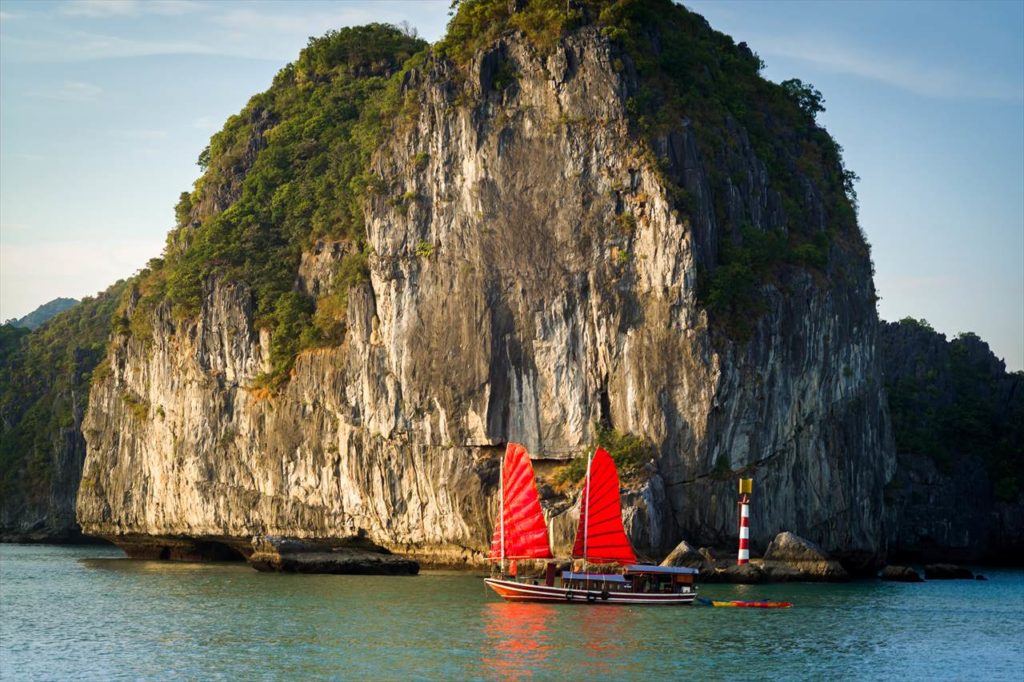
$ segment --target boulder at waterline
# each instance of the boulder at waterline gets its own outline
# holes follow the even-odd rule
[[[907,582],[923,582],[924,580],[916,570],[910,567],[902,566],[894,566],[890,565],[885,567],[882,571],[879,577],[884,581]]]
[[[734,565],[723,567],[719,567],[703,572],[699,576],[699,581],[706,583],[760,584],[766,582],[767,577],[761,565],[754,562],[742,565]]]
[[[774,582],[795,581],[848,581],[850,576],[840,563],[830,558],[828,554],[816,544],[788,531],[784,531],[776,536],[769,545],[764,557],[764,570],[769,580]]]
[[[714,570],[714,564],[703,554],[697,549],[684,540],[660,563],[661,566],[676,567],[685,567],[694,568],[702,570]]]
[[[970,580],[974,578],[973,572],[967,568],[953,564],[943,563],[925,565],[924,570],[925,578],[929,580],[958,579],[963,579]]]

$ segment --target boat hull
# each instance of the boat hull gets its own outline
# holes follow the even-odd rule
[[[588,590],[532,584],[492,578],[487,578],[484,582],[500,596],[510,602],[530,602],[602,605],[687,605],[692,603],[696,596],[696,592],[682,593],[634,593],[622,591],[604,591],[597,589]]]

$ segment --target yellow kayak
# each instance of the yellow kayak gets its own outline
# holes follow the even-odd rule
[[[711,605],[715,607],[757,608],[788,608],[792,607],[792,603],[788,602],[756,601],[720,601],[712,600]]]

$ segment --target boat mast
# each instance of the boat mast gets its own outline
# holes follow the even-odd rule
[[[591,466],[593,458],[593,452],[588,457],[585,488],[585,515],[584,519],[583,566],[585,574],[588,570],[587,564],[588,546],[588,536],[589,524],[590,502]]]
[[[505,568],[505,535],[504,512],[505,508],[504,487],[504,478],[503,473],[505,456],[501,458],[499,473],[500,507],[500,513],[499,520],[500,524],[501,546],[500,573],[501,577],[504,578]]]

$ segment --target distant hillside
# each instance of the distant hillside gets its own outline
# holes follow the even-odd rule
[[[49,540],[69,538],[77,535],[74,513],[74,501],[80,478],[85,445],[81,430],[81,421],[87,403],[92,371],[104,356],[114,313],[127,283],[120,281],[94,298],[87,298],[78,305],[73,299],[56,299],[22,319],[20,323],[49,309],[52,320],[33,330],[8,324],[0,326],[0,498],[0,540]],[[57,316],[55,307],[59,304],[71,304],[73,308]]]
[[[58,314],[78,304],[79,300],[71,298],[56,298],[40,306],[30,313],[19,319],[13,319],[9,320],[4,324],[9,324],[13,326],[34,330]]]
[[[964,560],[1005,559],[1024,549],[1024,372],[1006,372],[1004,364],[976,334],[966,332],[950,340],[933,329],[925,320],[906,319],[881,325],[880,348],[898,459],[897,475],[887,488],[888,507],[897,515],[890,527],[895,534],[889,547],[895,554],[911,558]]]

